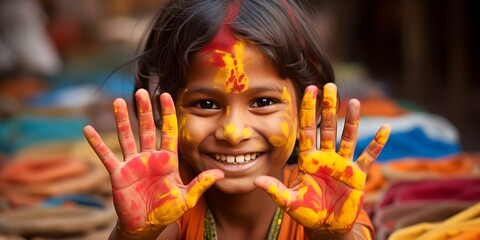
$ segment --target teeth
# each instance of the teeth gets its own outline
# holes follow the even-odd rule
[[[258,153],[247,153],[249,154],[241,155],[234,156],[232,155],[214,154],[215,159],[223,162],[232,163],[238,163],[236,164],[244,163],[248,162],[248,161],[256,159]]]

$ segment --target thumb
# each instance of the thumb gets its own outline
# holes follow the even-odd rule
[[[263,190],[270,195],[274,202],[281,208],[287,211],[289,210],[292,199],[292,192],[281,182],[277,179],[273,177],[267,176],[258,176],[254,181],[254,185]]]
[[[219,180],[224,179],[224,174],[221,170],[215,169],[205,171],[200,174],[188,184],[188,188],[186,196],[186,205],[189,209],[193,208],[203,193],[215,183]]]

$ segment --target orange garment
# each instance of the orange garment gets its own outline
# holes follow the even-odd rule
[[[181,217],[177,222],[179,230],[179,235],[177,239],[181,240],[186,239],[199,240],[203,240],[205,211],[206,203],[202,197],[193,209],[190,210]],[[302,240],[307,239],[304,233],[303,226],[294,221],[288,214],[283,214],[282,222],[278,238],[280,240],[292,240],[290,239]],[[284,168],[284,177],[283,182],[287,187],[292,183],[298,173],[298,169],[297,165],[286,165]],[[369,232],[371,236],[374,236],[374,228],[366,212],[362,210],[357,220],[357,223],[363,225],[365,230]]]

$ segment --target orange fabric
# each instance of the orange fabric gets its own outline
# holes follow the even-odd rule
[[[382,97],[371,97],[367,98],[361,99],[361,103],[360,116],[377,116],[394,117],[403,115],[409,112],[409,110],[405,109],[399,105],[393,100],[388,98]],[[341,101],[341,105],[338,113],[337,114],[338,117],[346,117],[346,112],[348,101]]]
[[[195,240],[203,240],[203,235],[205,212],[206,203],[202,197],[193,209],[189,210],[182,218],[177,221],[179,232],[178,240],[188,239]],[[288,214],[284,214],[283,216],[278,239],[281,240],[292,240],[290,239],[302,240],[307,239],[304,233],[303,226],[294,221]],[[283,183],[288,186],[292,183],[298,173],[298,167],[295,165],[288,165],[284,167],[284,176]],[[366,212],[362,210],[358,218],[357,223],[363,225],[365,230],[369,231],[371,236],[374,236],[374,228]]]
[[[471,175],[475,168],[475,156],[467,154],[458,154],[446,157],[437,160],[433,159],[428,159],[414,158],[404,159],[393,161],[391,161],[385,166],[396,172],[413,174],[416,173],[427,173],[432,174],[438,176],[462,176]]]

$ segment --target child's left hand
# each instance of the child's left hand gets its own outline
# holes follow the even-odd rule
[[[262,176],[256,179],[255,184],[269,193],[274,201],[296,221],[306,228],[315,232],[325,232],[335,234],[341,234],[349,232],[352,228],[363,206],[364,190],[367,172],[384,147],[390,133],[390,127],[386,124],[379,129],[374,139],[356,161],[352,161],[355,146],[357,142],[358,126],[360,115],[360,103],[356,100],[350,100],[348,106],[344,129],[340,144],[340,149],[336,153],[336,136],[337,128],[336,119],[337,93],[335,84],[328,83],[324,87],[320,128],[320,151],[316,147],[317,126],[315,109],[318,89],[314,86],[308,87],[305,91],[300,112],[299,173],[292,185],[288,188],[275,178]]]

